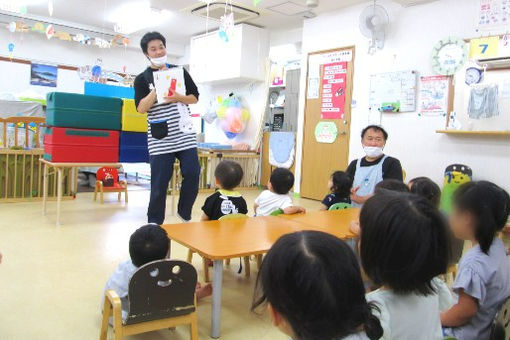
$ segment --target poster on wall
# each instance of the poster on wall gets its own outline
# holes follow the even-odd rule
[[[416,111],[416,93],[417,73],[414,71],[399,71],[397,72],[391,72],[376,74],[371,74],[370,79],[369,109],[375,115],[379,112],[412,112]]]
[[[425,77],[421,77],[420,102],[420,108],[419,110],[420,114],[430,116],[446,116],[448,110],[450,78],[447,76],[427,76]]]
[[[316,126],[314,134],[315,138],[318,143],[327,143],[329,144],[334,143],[337,137],[338,133],[337,127],[335,123],[333,122],[319,122]]]
[[[49,65],[37,64],[31,63],[31,77],[30,84],[32,85],[52,87],[57,87],[57,76],[58,70],[56,66]]]
[[[510,22],[510,0],[480,0],[480,3],[478,19],[478,25],[479,29],[483,29],[488,30],[493,29],[499,27],[506,27]]]
[[[347,65],[347,61],[337,62],[323,65],[322,81],[321,112],[321,119],[340,119],[344,118],[345,108]]]

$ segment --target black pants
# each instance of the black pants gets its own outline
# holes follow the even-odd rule
[[[193,148],[173,153],[150,156],[151,176],[151,189],[150,200],[147,214],[149,223],[163,224],[165,217],[166,202],[168,186],[173,173],[173,168],[176,157],[179,161],[183,179],[178,202],[178,212],[181,217],[186,220],[190,220],[193,205],[196,199],[198,193],[200,169],[198,158],[197,148]]]

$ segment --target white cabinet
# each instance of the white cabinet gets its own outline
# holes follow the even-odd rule
[[[228,42],[221,39],[217,31],[191,38],[190,51],[190,71],[194,79],[198,83],[214,83],[242,81],[252,81],[256,80],[260,81],[264,81],[266,76],[266,62],[269,52],[269,36],[267,30],[244,24],[240,24],[235,26]]]

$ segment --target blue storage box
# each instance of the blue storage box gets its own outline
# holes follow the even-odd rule
[[[134,88],[130,87],[119,86],[97,83],[89,82],[85,82],[84,89],[84,94],[89,95],[106,97],[115,98],[119,98],[134,99]]]
[[[149,163],[149,156],[147,138],[147,133],[134,132],[130,132],[120,131],[120,147],[119,162],[128,163]]]

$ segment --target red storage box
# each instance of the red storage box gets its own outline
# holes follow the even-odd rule
[[[53,162],[99,162],[116,163],[119,159],[119,131],[79,129],[55,127],[45,129],[47,130],[44,136],[44,159]]]

